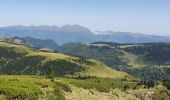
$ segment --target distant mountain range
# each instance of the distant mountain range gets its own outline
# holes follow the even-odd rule
[[[14,44],[25,45],[30,46],[38,48],[45,48],[54,49],[55,50],[58,46],[55,42],[55,41],[48,39],[48,40],[34,39],[36,38],[26,37],[22,38],[9,36],[0,36],[0,41],[3,42],[16,43]]]
[[[158,42],[170,42],[170,37],[166,36],[162,36],[148,35],[134,33],[126,32],[116,32],[110,31],[100,32],[102,31],[93,32],[90,30],[86,28],[79,25],[66,25],[61,27],[55,26],[26,26],[16,25],[18,26],[14,26],[2,27],[0,29],[0,35],[3,36],[7,36],[26,37],[30,37],[40,39],[49,39],[54,40],[57,44],[62,45],[62,44],[72,42],[72,43],[81,42],[97,42],[95,41],[109,42],[128,43],[139,43]]]

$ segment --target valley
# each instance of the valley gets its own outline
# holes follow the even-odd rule
[[[162,0],[0,0],[0,100],[170,100],[170,17],[170,0]]]

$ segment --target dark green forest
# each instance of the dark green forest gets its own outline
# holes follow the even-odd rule
[[[74,62],[72,62],[68,60],[60,60],[62,59],[56,60],[49,60],[45,57],[44,56],[32,55],[27,55],[27,53],[22,53],[14,51],[15,50],[15,46],[14,48],[0,47],[0,67],[0,74],[18,74],[35,75],[45,75],[52,74],[58,76],[62,76],[70,74],[71,75],[76,72],[79,72],[84,70],[84,68],[83,67],[79,65]],[[80,60],[81,62],[81,59]]]

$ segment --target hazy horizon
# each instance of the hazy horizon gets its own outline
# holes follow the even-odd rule
[[[91,30],[90,28],[80,25],[79,26],[89,29],[93,34],[105,34],[107,33],[100,33],[101,32],[106,32],[110,31],[115,32],[126,32],[134,34],[138,34],[149,35],[162,36],[170,36],[170,34],[168,35],[163,35],[159,34],[161,35],[157,34],[151,34],[141,33],[137,32],[139,33],[135,32],[137,33],[133,32],[127,31],[122,31],[108,30]],[[64,25],[11,25],[7,26],[9,25],[5,26],[0,26],[0,28],[8,27],[17,26],[31,27],[34,26],[32,27],[46,26],[53,27],[54,26],[59,27],[59,28],[64,26],[67,25],[72,25],[70,26],[79,25],[77,24],[66,24]],[[109,33],[108,32],[108,34],[109,34]],[[98,33],[98,32],[99,32],[99,33]]]
[[[26,1],[20,0],[0,0],[0,15],[1,13],[0,22],[0,27],[6,26],[19,25],[23,25],[28,26],[33,25],[37,26],[38,25],[53,25],[62,26],[68,24],[72,25],[77,24],[88,28],[93,31],[105,31],[110,30],[118,32],[126,32],[139,33],[153,35],[170,36],[170,27],[169,29],[170,23],[170,1],[166,0],[141,0],[143,1],[131,0],[126,1],[124,0],[106,0],[108,1],[100,0],[102,1],[96,0],[88,0],[84,1],[76,0],[69,1],[65,0],[47,0],[49,1],[43,0],[30,0]]]

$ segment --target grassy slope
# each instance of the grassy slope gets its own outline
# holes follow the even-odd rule
[[[42,77],[33,76],[17,75],[7,76],[9,75],[4,75],[2,76],[1,74],[0,79],[0,87],[1,95],[4,99],[3,100],[15,98],[17,97],[18,98],[22,98],[22,99],[26,98],[31,99],[36,99],[40,97],[41,98],[47,99],[49,97],[47,96],[45,97],[47,91],[51,91],[50,90],[51,87],[52,89],[53,85],[50,81],[49,79],[46,79]],[[41,91],[45,88],[46,86],[46,91]]]
[[[132,66],[133,68],[137,68],[145,66],[143,62],[142,64],[142,60],[140,59],[139,58],[137,55],[123,51],[122,51],[124,55],[120,57],[122,58],[122,59],[128,63],[128,65]]]
[[[5,47],[10,48],[11,47],[15,47],[14,51],[15,49],[15,52],[22,53],[27,53],[27,55],[34,56],[43,56],[51,60],[60,59],[65,59],[66,57],[70,57],[69,56],[59,53],[44,52],[37,50],[33,48],[21,45],[12,44],[8,43],[0,42],[0,47]]]
[[[155,100],[159,100],[163,99],[165,100],[169,100],[169,93],[166,88],[161,85],[157,85],[153,88],[146,89],[140,88],[136,90],[134,90],[130,89],[126,91],[122,91],[121,88],[117,87],[117,86],[107,92],[99,92],[98,90],[102,89],[102,87],[107,87],[110,83],[110,82],[114,80],[108,79],[101,79],[99,80],[104,80],[99,83],[94,80],[89,79],[85,80],[72,79],[68,78],[63,78],[55,77],[57,78],[53,81],[44,77],[40,76],[36,76],[18,75],[0,75],[0,92],[1,92],[0,96],[0,100],[5,100],[10,99],[8,100],[19,98],[17,99],[30,100],[66,100],[62,97],[64,96],[67,100],[115,100],[139,100],[139,98],[143,98],[150,94],[150,93],[154,93],[156,95],[151,95],[152,98],[155,98]],[[95,89],[91,86],[96,87],[96,85],[95,84],[100,84],[102,85],[97,85],[101,88]],[[112,83],[115,85],[121,81],[116,80]],[[83,84],[79,84],[80,86],[77,84],[83,82]],[[113,86],[109,86],[110,89]],[[138,98],[134,97],[137,96]]]
[[[57,45],[58,46],[54,41],[49,39],[45,40],[37,39],[29,37],[24,38],[9,36],[0,36],[0,41],[2,41],[6,42],[19,44],[31,46],[41,48],[42,48],[56,49]]]
[[[90,59],[92,60],[90,61],[96,62],[96,65],[92,66],[88,66],[88,69],[84,72],[80,74],[82,75],[89,76],[87,75],[94,76],[104,77],[113,78],[119,78],[123,77],[127,75],[127,73],[119,71],[114,70],[109,67],[108,67],[104,64],[95,60]]]
[[[119,57],[124,61],[128,63],[127,64],[135,68],[143,67],[144,65],[140,59],[138,59],[138,56],[132,53],[127,52],[123,50],[119,49],[123,54],[123,55]],[[115,46],[113,46],[106,44],[86,44],[88,45],[92,45],[100,47],[105,46],[112,48],[115,48]],[[129,44],[125,45],[117,46],[119,48],[123,48],[132,47],[139,46],[137,45],[127,45]],[[141,44],[140,46],[142,46]]]
[[[87,80],[88,84],[86,83],[83,85],[79,87],[79,85],[77,88],[77,83],[78,83],[84,80],[82,80],[63,78],[57,78],[57,76],[55,81],[51,81],[50,79],[46,79],[45,77],[37,76],[17,75],[0,75],[0,92],[1,92],[0,96],[0,100],[2,99],[3,100],[18,98],[26,99],[31,100],[65,100],[61,98],[62,96],[60,96],[60,99],[56,99],[60,94],[61,92],[64,97],[65,95],[66,100],[111,100],[121,100],[119,99],[128,100],[138,100],[138,99],[131,95],[124,92],[119,89],[114,89],[117,87],[113,87],[115,88],[109,92],[100,92],[97,90],[92,88],[93,86],[96,87],[95,83],[96,84],[100,84],[98,83],[91,82],[94,80]],[[112,86],[108,86],[112,80],[104,79],[106,81],[101,81],[101,85],[97,85],[102,88],[103,87],[107,87],[106,89],[112,88]],[[57,90],[58,88],[60,92],[58,92],[56,91],[56,87],[58,84]],[[88,86],[90,87],[85,89],[85,84],[87,84],[87,88]],[[117,85],[116,79],[114,83],[116,83]],[[8,84],[3,84],[6,83]]]
[[[143,60],[144,63],[147,63],[159,65],[169,65],[169,61],[170,59],[168,55],[169,55],[170,46],[169,43],[147,43],[145,44],[140,44],[136,45],[134,44],[130,46],[126,45],[119,46],[121,49],[129,53],[133,53],[135,55],[141,56]]]
[[[71,93],[69,92],[64,92],[67,100],[76,100],[74,99],[79,100],[140,100],[134,96],[121,91],[122,90],[116,89],[112,90],[108,93],[100,92],[93,89],[89,89],[88,91],[88,89],[78,88],[74,86],[72,86],[72,90],[75,91]]]
[[[146,66],[149,61],[148,59],[148,62],[143,60],[145,59],[139,56],[143,56],[144,54],[144,53],[140,55],[134,53],[134,50],[133,52],[129,52],[125,49],[129,48],[133,48],[131,49],[135,48],[139,48],[137,47],[142,48],[148,48],[149,45],[150,45],[150,48],[155,47],[152,43],[150,44],[121,44],[116,46],[114,46],[106,44],[94,44],[94,46],[100,46],[98,47],[105,46],[112,48],[116,48],[120,50],[123,54],[124,55],[118,56],[122,59],[120,60],[127,62],[127,64],[134,68],[140,68]],[[162,65],[159,67],[166,67],[166,68],[170,66],[168,65]],[[147,51],[147,49],[145,50],[146,49],[141,49],[142,52]],[[159,46],[158,47],[160,46],[158,44],[160,43],[156,43],[154,44]],[[155,50],[151,51],[149,52],[151,53]],[[166,46],[164,46],[162,47],[166,48]],[[165,45],[167,43],[163,44]],[[141,50],[139,49],[138,49],[139,51]],[[153,56],[152,54],[151,56]],[[165,60],[167,60],[166,58]]]
[[[80,73],[80,75],[91,76],[103,77],[120,78],[125,77],[123,76],[127,75],[126,73],[114,70],[113,70],[104,64],[100,62],[95,60],[90,59],[88,60],[94,63],[94,65],[88,65],[84,63],[82,64],[80,64],[76,62],[72,61],[73,62],[84,66],[86,70],[85,71]],[[28,57],[29,56],[42,56],[46,58],[46,60],[54,60],[58,59],[67,60],[71,60],[67,58],[78,59],[80,58],[70,56],[63,54],[59,53],[45,52],[40,51],[40,50],[25,46],[12,44],[8,43],[6,43],[0,42],[0,47],[10,48],[14,48],[13,50],[16,52],[23,54],[26,53]]]

